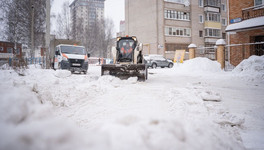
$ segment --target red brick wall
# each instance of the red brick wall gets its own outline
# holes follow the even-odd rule
[[[229,20],[237,18],[242,18],[242,9],[254,6],[254,0],[229,0]],[[255,41],[252,41],[252,40],[254,36],[264,35],[264,30],[262,29],[257,29],[259,30],[254,30],[238,32],[236,34],[230,35],[230,44],[235,44],[250,43]],[[236,46],[230,48],[230,58],[231,64],[235,66],[239,64],[242,60],[247,58],[253,54],[250,50],[250,46]]]
[[[13,48],[13,53],[15,53],[14,48],[14,43],[8,42],[1,42],[0,40],[0,47],[3,47],[4,51],[0,51],[0,53],[7,53],[7,49],[8,47]],[[20,48],[20,54],[16,56],[19,58],[22,58],[22,45],[21,44],[17,44],[17,48]]]
[[[254,44],[254,36],[264,36],[264,29],[258,29],[256,30],[252,30],[248,31],[238,32],[236,34],[232,35],[230,35],[230,44],[236,44],[249,43],[253,42]],[[250,50],[250,46],[243,46],[245,47],[239,46],[235,46],[230,48],[230,58],[231,64],[236,66],[237,65],[244,59],[245,59],[254,54]],[[243,51],[244,48],[244,53]]]
[[[254,0],[229,0],[229,16],[230,20],[233,19],[238,18],[242,18],[242,9],[245,8],[251,7],[254,6]]]

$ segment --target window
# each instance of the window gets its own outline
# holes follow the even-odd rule
[[[199,23],[203,23],[203,15],[199,15]]]
[[[13,48],[8,47],[7,49],[7,53],[13,53]]]
[[[264,4],[264,0],[255,0],[255,6]]]
[[[165,35],[169,35],[169,28],[166,27],[165,30]]]
[[[206,14],[206,21],[220,22],[220,14],[219,13],[215,13],[209,12],[207,13]]]
[[[191,30],[188,28],[184,28],[170,27],[165,27],[165,35],[170,36],[175,36],[190,37],[191,35]]]
[[[199,7],[203,7],[203,0],[199,0]]]
[[[18,55],[20,55],[20,48],[17,48],[16,53]]]
[[[203,31],[200,30],[199,33],[199,37],[203,37]]]
[[[225,4],[221,4],[222,10],[222,11],[226,12],[226,5]]]
[[[209,6],[220,7],[221,0],[205,0],[204,3],[205,6]]]
[[[164,15],[165,18],[168,19],[180,20],[184,20],[189,21],[190,19],[190,13],[188,12],[183,12],[172,10],[165,10]]]
[[[165,0],[163,1],[176,3],[185,4],[183,3],[187,0]]]
[[[4,48],[2,47],[0,47],[0,51],[3,52],[4,50]]]
[[[208,28],[206,29],[205,30],[205,36],[210,37],[220,37],[220,29],[214,29]]]
[[[227,19],[226,18],[222,18],[222,25],[225,26],[227,25],[227,20],[226,22]]]
[[[226,33],[222,33],[222,39],[226,39]]]

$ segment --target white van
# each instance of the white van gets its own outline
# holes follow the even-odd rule
[[[61,45],[56,46],[54,60],[54,69],[64,69],[69,70],[72,72],[78,71],[79,72],[84,72],[86,75],[88,68],[88,60],[89,54],[86,53],[85,47],[81,46],[69,45],[63,44],[59,44]]]

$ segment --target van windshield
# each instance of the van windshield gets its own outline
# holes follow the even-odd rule
[[[63,53],[70,54],[85,55],[86,55],[86,52],[84,47],[69,46],[61,46],[61,52]]]

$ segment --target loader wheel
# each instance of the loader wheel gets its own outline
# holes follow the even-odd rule
[[[148,69],[146,67],[146,75],[145,76],[147,81],[148,77]]]
[[[153,69],[156,69],[157,68],[157,64],[155,63],[153,63],[152,66]]]

